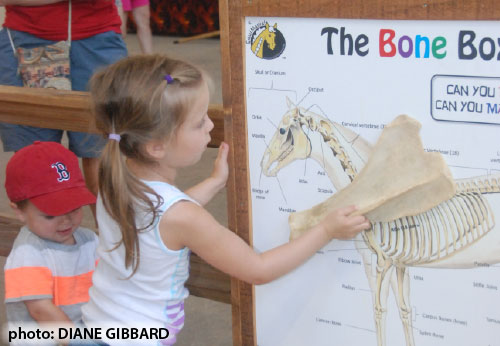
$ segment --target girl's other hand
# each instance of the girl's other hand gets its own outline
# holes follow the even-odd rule
[[[346,207],[337,209],[331,212],[325,217],[321,223],[328,237],[338,239],[345,239],[343,240],[354,238],[358,233],[371,227],[370,223],[366,217],[362,215],[355,216],[351,215],[357,208],[353,206]]]
[[[222,142],[218,150],[218,154],[214,164],[213,170],[210,176],[217,181],[217,183],[221,185],[221,188],[225,186],[228,178],[229,173],[228,160],[229,144]]]

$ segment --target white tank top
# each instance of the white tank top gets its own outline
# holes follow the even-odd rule
[[[100,259],[93,276],[93,285],[89,291],[90,301],[82,308],[84,324],[93,325],[107,323],[111,325],[120,325],[132,327],[160,327],[167,328],[171,334],[170,339],[178,333],[184,324],[184,314],[183,301],[188,295],[188,291],[184,286],[189,274],[189,258],[190,252],[188,248],[175,251],[168,249],[161,239],[159,231],[159,221],[165,211],[178,201],[184,200],[195,201],[172,185],[160,182],[144,182],[163,198],[159,216],[147,230],[139,232],[140,256],[140,263],[136,272],[132,277],[132,268],[125,268],[125,249],[123,244],[113,250],[122,237],[118,224],[114,221],[106,211],[100,195],[97,200],[97,219],[99,227],[99,238],[98,255]],[[136,220],[138,226],[149,223],[151,215],[138,210]],[[150,343],[157,345],[156,340]],[[152,198],[154,204],[156,199]]]

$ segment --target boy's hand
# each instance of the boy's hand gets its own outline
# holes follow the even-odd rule
[[[229,148],[228,143],[222,142],[219,148],[217,157],[215,161],[213,170],[210,176],[219,184],[221,188],[225,186],[228,178],[229,173],[229,169],[227,160],[228,156]]]
[[[72,323],[68,316],[57,306],[53,303],[51,298],[44,299],[39,299],[29,300],[23,301],[30,315],[33,319],[39,323],[45,322]]]
[[[350,215],[356,210],[356,206],[347,206],[349,207],[340,208],[333,211],[328,214],[321,223],[329,237],[339,239],[350,239],[356,236],[360,232],[370,228],[370,223],[366,217],[361,215],[354,216]]]

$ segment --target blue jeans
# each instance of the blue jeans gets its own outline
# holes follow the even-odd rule
[[[110,31],[87,38],[71,42],[70,59],[70,69],[72,86],[72,90],[84,91],[88,90],[88,82],[94,71],[127,56],[127,50],[124,42],[120,34]],[[0,134],[3,145],[4,151],[16,151],[25,146],[32,144],[35,140],[60,142],[63,134],[63,130],[49,129],[19,125],[0,123]],[[5,27],[0,32],[0,85],[23,86],[21,78],[17,73],[18,63],[9,40]],[[88,158],[98,157],[105,143],[105,139],[100,135],[68,131],[69,147],[77,156]],[[22,31],[10,30],[15,47],[32,48],[55,43],[55,41],[48,41]]]

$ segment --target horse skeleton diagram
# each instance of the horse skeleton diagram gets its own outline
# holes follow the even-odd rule
[[[295,271],[272,283],[255,287],[256,343],[261,346],[300,345],[446,346],[497,345],[500,338],[500,149],[497,138],[499,120],[494,105],[500,109],[500,70],[493,61],[475,64],[464,63],[452,55],[459,50],[453,37],[485,37],[494,31],[489,23],[474,23],[449,22],[444,29],[430,22],[333,20],[284,18],[247,18],[246,92],[253,245],[257,251],[263,251],[289,241],[311,226],[312,214],[317,219],[339,192],[352,185],[373,154],[374,145],[386,125],[400,114],[408,114],[422,124],[421,138],[425,151],[441,153],[454,178],[451,182],[455,191],[441,202],[416,214],[372,223],[372,227],[349,241],[334,240]],[[447,41],[447,53],[424,60],[416,44],[429,36],[429,42],[438,35]],[[392,32],[395,51],[393,58],[380,58],[392,45],[370,45],[386,32]],[[380,169],[389,183],[400,179],[390,167]],[[365,46],[356,47],[356,42],[366,42]]]
[[[379,222],[374,224],[371,229],[360,234],[360,237],[369,249],[360,250],[364,259],[376,254],[376,277],[369,274],[369,281],[374,297],[374,308],[378,346],[385,346],[385,315],[386,307],[382,297],[387,295],[390,280],[394,280],[397,287],[395,292],[406,339],[406,345],[411,346],[415,345],[411,323],[411,310],[407,266],[427,266],[437,268],[473,268],[477,262],[492,264],[500,263],[500,227],[496,227],[491,205],[500,208],[500,174],[493,176],[486,176],[457,180],[457,193],[452,198],[425,212],[414,216],[406,217],[383,223]],[[312,146],[307,134],[309,131],[318,132],[340,162],[341,169],[330,162],[323,167],[338,191],[346,186],[338,185],[341,176],[346,176],[351,182],[362,167],[354,165],[351,158],[369,152],[368,144],[349,130],[321,116],[297,107],[292,107],[283,118],[270,142],[261,162],[263,173],[268,176],[274,176],[289,163],[293,160],[323,157]],[[292,239],[300,234],[291,234]],[[275,163],[273,171],[268,169]],[[320,158],[319,165],[325,162]],[[477,251],[476,247],[481,247],[481,251]],[[369,158],[362,158],[361,163]]]

